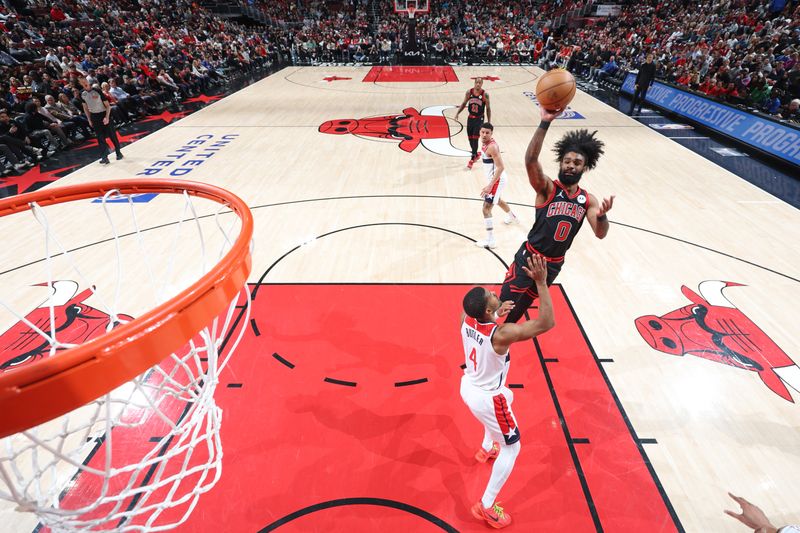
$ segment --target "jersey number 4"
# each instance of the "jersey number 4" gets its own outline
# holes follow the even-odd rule
[[[572,225],[572,223],[567,221],[560,221],[556,229],[554,236],[554,240],[558,242],[562,242],[566,240],[570,233]]]
[[[477,369],[476,348],[473,348],[471,351],[469,356],[469,360],[473,362],[474,371],[478,370]]]

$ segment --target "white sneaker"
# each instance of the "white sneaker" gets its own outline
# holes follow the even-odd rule
[[[504,223],[508,225],[510,224],[514,224],[519,223],[519,220],[517,216],[512,213],[510,213],[504,218]]]
[[[476,241],[475,245],[482,248],[493,249],[497,247],[496,242],[494,239],[485,239],[487,240]]]

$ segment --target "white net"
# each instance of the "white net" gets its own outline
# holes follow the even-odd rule
[[[424,14],[429,12],[429,0],[394,0],[394,12],[407,14],[410,19],[414,19],[417,14]]]
[[[159,531],[173,528],[189,516],[201,495],[212,488],[221,475],[222,449],[220,435],[222,412],[213,399],[220,375],[245,330],[232,324],[249,322],[249,299],[245,286],[222,314],[198,332],[188,332],[185,346],[139,376],[103,396],[59,418],[0,440],[0,499],[13,502],[16,511],[34,512],[42,524],[56,531]],[[31,241],[37,231],[44,244],[44,254],[31,251],[31,261],[19,260],[22,267],[2,272],[4,288],[14,287],[15,280],[41,275],[33,293],[29,281],[25,299],[12,292],[0,294],[0,372],[12,372],[41,358],[59,357],[59,351],[94,339],[160,304],[200,279],[230,248],[241,227],[240,220],[224,205],[184,195],[160,195],[150,204],[138,204],[135,197],[122,197],[109,192],[95,206],[102,209],[108,225],[83,226],[77,238],[73,216],[85,216],[88,202],[34,208],[27,213]],[[178,213],[176,220],[163,224],[164,213]],[[161,222],[145,225],[142,219],[155,220],[154,212],[161,214]],[[14,531],[13,524],[3,523],[2,531]],[[17,219],[14,228],[25,228]],[[45,297],[29,297],[45,291]],[[23,217],[25,213],[2,219]]]

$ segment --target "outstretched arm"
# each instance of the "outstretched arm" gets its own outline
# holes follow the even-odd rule
[[[539,316],[535,319],[527,321],[521,324],[507,323],[500,325],[497,329],[492,339],[492,344],[495,352],[500,354],[505,353],[511,344],[532,338],[553,328],[555,324],[552,301],[546,281],[547,277],[547,264],[543,256],[527,256],[527,267],[523,267],[524,272],[535,281],[539,298]]]
[[[785,528],[778,528],[772,524],[761,509],[744,498],[735,495],[729,492],[730,497],[736,501],[740,506],[743,512],[739,513],[725,509],[725,513],[741,522],[746,526],[754,530],[754,533],[776,533]]]
[[[487,122],[491,122],[491,111],[490,100],[488,92],[484,92],[485,109],[487,118]]]
[[[588,221],[594,232],[597,238],[603,239],[607,234],[610,226],[606,213],[612,208],[615,196],[613,195],[605,199],[600,203],[593,195],[589,195],[589,204],[587,214]]]
[[[552,121],[560,114],[561,110],[553,111],[549,111],[540,106],[541,117],[541,121],[534,134],[528,146],[525,156],[525,164],[530,183],[539,196],[547,197],[550,192],[550,188],[554,186],[551,180],[544,173],[539,158],[546,133]]]

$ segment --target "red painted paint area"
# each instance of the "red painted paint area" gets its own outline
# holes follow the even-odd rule
[[[459,386],[464,358],[459,329],[461,301],[469,285],[260,285],[253,303],[253,321],[236,326],[247,328],[243,341],[222,376],[216,397],[223,410],[222,440],[225,453],[222,476],[216,487],[203,496],[180,532],[256,531],[298,512],[275,530],[290,532],[375,531],[384,533],[442,531],[444,527],[418,515],[427,513],[458,531],[486,531],[486,526],[472,517],[469,507],[481,497],[492,467],[474,460],[484,432],[460,399]],[[547,363],[572,438],[589,438],[591,443],[574,445],[605,531],[677,531],[559,287],[552,288],[558,320],[556,330],[540,338],[545,358],[558,358],[559,363]],[[596,531],[542,366],[532,342],[513,345],[509,384],[522,384],[525,388],[514,388],[513,408],[521,434],[522,447],[515,468],[499,499],[515,521],[515,531]],[[397,502],[396,507],[364,504],[364,497]],[[328,507],[319,504],[349,498],[354,504]],[[146,439],[159,428],[144,427],[138,432]],[[426,378],[427,382],[401,387],[394,384]],[[355,387],[326,382],[325,378],[356,383]],[[226,387],[241,382],[242,388]]]
[[[540,347],[546,358],[557,358],[560,362],[547,365],[572,438],[589,438],[590,444],[576,444],[576,449],[602,524],[607,531],[674,531],[674,524],[645,465],[616,404],[594,360],[589,345],[583,341],[583,334],[566,299],[561,285],[552,289],[558,326],[554,332],[540,337]],[[645,434],[639,438],[652,437]]]
[[[451,66],[373,66],[362,81],[370,83],[377,82],[459,82],[458,78],[455,72]]]

